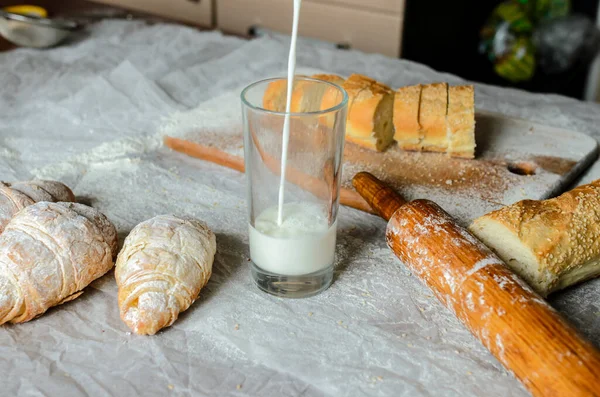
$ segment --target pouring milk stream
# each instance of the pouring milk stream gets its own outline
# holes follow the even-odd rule
[[[283,210],[285,186],[285,181],[290,130],[290,119],[291,103],[296,63],[296,47],[299,18],[299,14],[301,5],[301,0],[294,0],[293,9],[293,21],[292,32],[288,62],[287,87],[286,106],[286,112],[284,120],[283,135],[281,166],[281,174],[279,190],[278,213],[277,224],[281,227],[283,219]]]
[[[286,113],[284,119],[280,181],[278,199],[278,205],[264,210],[255,220],[255,225],[250,227],[250,252],[253,262],[261,268],[273,273],[285,275],[300,275],[309,274],[331,266],[334,258],[336,235],[336,222],[330,226],[327,216],[318,204],[306,202],[298,203],[285,203],[285,185],[290,129],[290,114],[296,58],[296,46],[301,0],[294,0],[294,13],[288,65]]]

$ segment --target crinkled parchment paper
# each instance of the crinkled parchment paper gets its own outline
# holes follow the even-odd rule
[[[80,298],[52,310],[30,323],[0,327],[0,363],[2,395],[61,396],[245,396],[526,396],[526,391],[389,251],[384,242],[384,220],[343,207],[340,214],[336,277],[333,286],[319,296],[301,300],[282,300],[260,292],[251,282],[248,267],[244,175],[169,151],[161,146],[162,127],[177,128],[173,116],[264,76],[284,75],[288,42],[276,36],[250,42],[173,25],[146,25],[140,22],[106,21],[91,27],[91,35],[64,47],[42,51],[23,49],[0,54],[0,177],[6,181],[34,177],[59,179],[71,185],[80,200],[102,210],[116,225],[122,240],[135,224],[160,213],[192,214],[206,221],[217,234],[218,247],[213,276],[197,301],[173,326],[152,337],[133,336],[119,318],[113,272],[93,283]],[[557,96],[543,96],[478,84],[477,107],[599,136],[600,107]],[[362,72],[394,86],[443,80],[456,84],[460,79],[410,62],[350,51],[337,51],[313,42],[299,43],[299,66],[346,74]],[[600,346],[600,279],[555,295],[550,302]],[[600,177],[598,165],[582,177],[584,182]]]

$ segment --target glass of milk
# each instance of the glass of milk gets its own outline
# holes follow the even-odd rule
[[[244,124],[244,145],[247,182],[251,271],[254,281],[261,290],[279,296],[299,298],[314,295],[326,289],[332,283],[336,241],[336,233],[341,171],[348,100],[347,93],[339,86],[325,81],[296,76],[289,106],[290,111],[286,112],[287,79],[268,79],[251,84],[241,93]]]

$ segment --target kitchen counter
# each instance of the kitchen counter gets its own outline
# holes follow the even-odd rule
[[[112,272],[92,284],[80,298],[51,310],[33,322],[0,327],[0,367],[5,395],[182,396],[210,395],[227,396],[527,396],[527,392],[389,251],[384,242],[384,220],[349,208],[340,209],[335,283],[321,295],[303,300],[283,300],[260,292],[253,284],[249,273],[244,175],[180,155],[161,146],[163,131],[183,128],[189,110],[222,93],[236,90],[257,79],[286,73],[287,39],[272,36],[250,41],[175,25],[109,20],[90,26],[88,34],[62,47],[41,51],[20,49],[0,54],[0,178],[9,181],[34,177],[60,180],[72,187],[79,200],[103,211],[116,225],[121,241],[136,224],[160,213],[190,214],[207,222],[217,235],[218,250],[211,279],[196,302],[173,326],[152,337],[133,335],[119,318],[116,286]],[[600,138],[600,106],[553,95],[541,95],[477,84],[476,107],[578,131]],[[463,80],[407,61],[329,48],[313,41],[299,41],[298,65],[342,74],[363,73],[394,86],[442,80],[457,84]],[[551,296],[550,302],[596,344],[600,347],[600,278]],[[577,183],[600,178],[598,162]],[[207,114],[200,124],[219,123]]]

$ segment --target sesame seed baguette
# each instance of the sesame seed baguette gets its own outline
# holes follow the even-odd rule
[[[543,296],[600,275],[600,179],[589,184],[578,187],[555,198],[541,201],[524,200],[477,218],[472,224],[469,229],[539,293]]]

